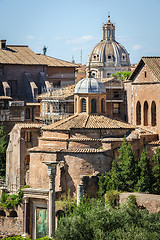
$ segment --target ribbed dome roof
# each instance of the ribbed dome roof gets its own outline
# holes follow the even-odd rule
[[[108,65],[111,66],[111,65],[116,66],[116,65],[121,66],[130,66],[129,54],[128,54],[126,50],[121,44],[114,40],[104,40],[100,42],[93,48],[88,60],[88,64],[92,65],[96,64],[101,63],[106,66]]]
[[[106,91],[105,87],[103,83],[96,79],[91,77],[92,78],[85,78],[81,80],[76,84],[75,89],[75,93],[106,93]]]

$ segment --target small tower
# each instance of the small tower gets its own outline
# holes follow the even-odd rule
[[[98,80],[89,75],[89,77],[81,80],[76,84],[74,95],[74,113],[77,114],[81,113],[94,114],[101,114],[105,115],[106,113],[106,90],[104,84]]]
[[[103,40],[115,40],[115,26],[114,24],[110,22],[110,15],[108,15],[108,19],[107,23],[104,24],[102,28],[103,34]]]

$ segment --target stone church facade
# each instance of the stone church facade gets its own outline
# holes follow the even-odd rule
[[[127,97],[126,102],[127,108],[128,122],[138,126],[152,131],[160,134],[160,101],[159,97],[160,87],[160,57],[142,57],[136,68],[128,80],[124,82]]]

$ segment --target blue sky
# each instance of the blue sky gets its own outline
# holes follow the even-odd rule
[[[111,20],[116,26],[116,40],[125,46],[125,47],[130,54],[131,63],[136,63],[140,60],[141,56],[160,56],[160,31],[159,27],[160,21],[160,0],[109,0],[55,0],[0,0],[0,39],[7,39],[7,44],[14,45],[27,45],[34,51],[38,53],[42,53],[43,46],[47,45],[47,55],[66,60],[71,61],[73,55],[76,62],[77,63],[81,61],[80,55],[82,49],[82,63],[86,64],[88,55],[92,49],[102,38],[102,24],[107,21],[108,16],[108,12],[110,12]]]

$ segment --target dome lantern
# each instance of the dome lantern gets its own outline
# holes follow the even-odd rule
[[[115,25],[110,22],[110,15],[108,15],[108,19],[107,23],[103,25],[102,29],[103,33],[103,40],[115,40]]]

